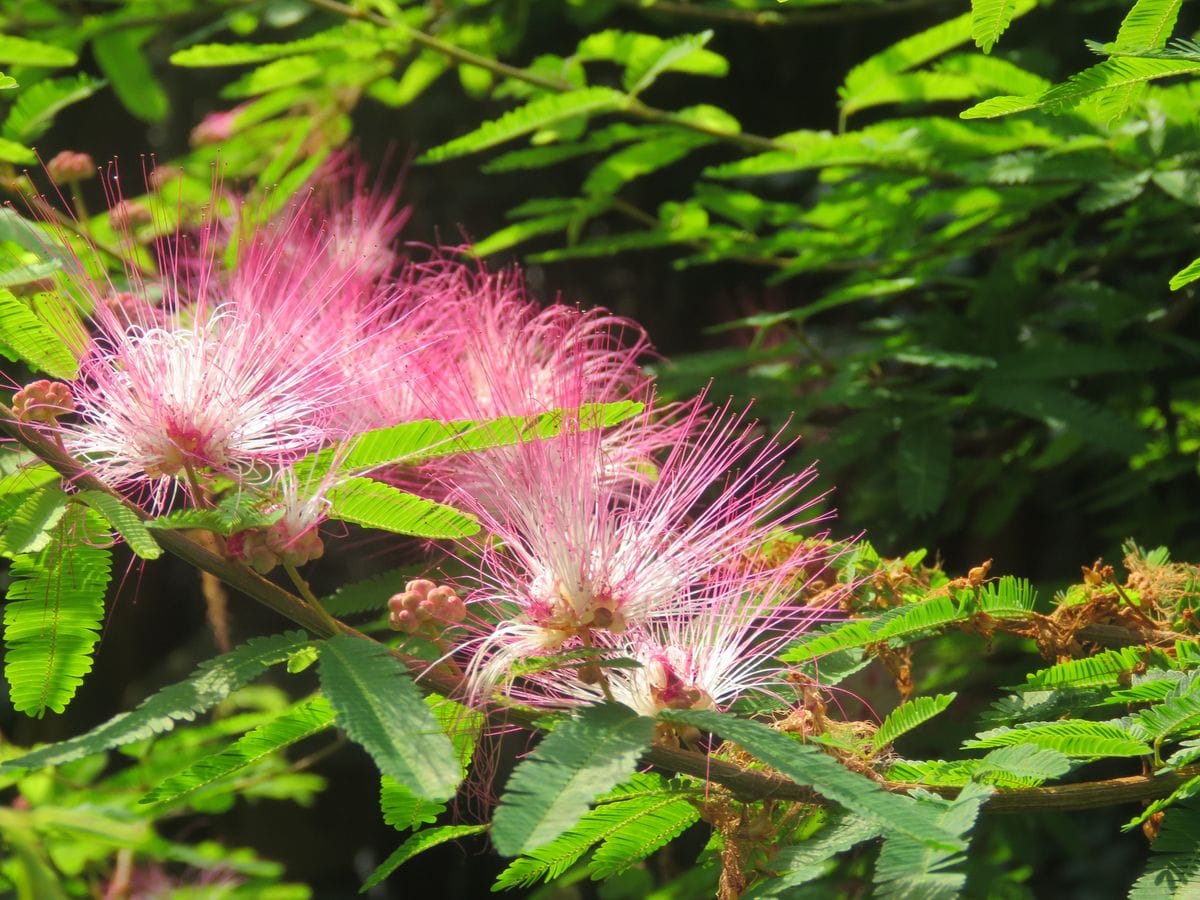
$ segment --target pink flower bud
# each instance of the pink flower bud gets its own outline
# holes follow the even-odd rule
[[[419,599],[424,599],[429,592],[436,588],[435,583],[428,579],[415,579],[406,584],[405,591],[417,595]]]
[[[46,171],[55,182],[77,182],[92,178],[96,175],[97,167],[92,157],[86,153],[64,150],[52,158],[46,165]]]
[[[151,211],[145,204],[132,200],[122,200],[109,208],[109,220],[115,228],[122,229],[135,228],[149,224],[153,219]]]
[[[46,380],[38,380],[27,385],[14,395],[12,403],[13,410],[18,420],[28,422],[54,423],[58,417],[75,411],[74,399],[69,386],[63,383]]]

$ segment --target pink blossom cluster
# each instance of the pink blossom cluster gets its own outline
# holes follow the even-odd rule
[[[607,312],[534,302],[516,272],[492,272],[443,254],[418,262],[398,254],[395,240],[407,216],[393,192],[372,188],[354,168],[266,220],[218,193],[206,220],[156,241],[149,261],[129,263],[122,278],[94,276],[100,267],[80,263],[73,282],[83,287],[91,327],[76,378],[68,384],[37,382],[18,393],[15,406],[31,427],[46,429],[94,475],[154,513],[211,503],[223,492],[256,492],[269,522],[232,535],[225,551],[261,572],[307,564],[325,553],[319,530],[330,511],[332,492],[352,483],[337,451],[323,470],[296,464],[320,449],[344,447],[358,433],[418,419],[479,420],[563,411],[558,434],[375,475],[453,505],[478,517],[482,535],[450,550],[470,573],[453,585],[415,578],[389,602],[390,624],[400,633],[432,638],[477,701],[501,691],[521,702],[554,706],[617,700],[646,715],[665,708],[725,707],[747,691],[779,691],[788,680],[776,654],[826,612],[836,597],[816,585],[830,560],[829,541],[796,537],[814,518],[813,469],[788,470],[789,441],[763,430],[745,411],[699,399],[658,405],[647,362],[650,342],[638,324]],[[593,428],[580,408],[632,400],[640,411],[611,428]]]

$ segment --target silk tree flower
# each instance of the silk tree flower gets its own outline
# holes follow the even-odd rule
[[[747,693],[765,694],[787,703],[782,693],[792,682],[788,669],[776,657],[815,624],[830,617],[840,604],[841,594],[822,589],[817,605],[811,605],[812,587],[831,561],[831,546],[817,542],[800,542],[783,562],[757,557],[748,565],[722,568],[713,577],[696,586],[694,596],[685,607],[666,616],[645,621],[612,642],[606,658],[631,660],[636,665],[584,668],[531,676],[524,691],[527,699],[540,695],[543,704],[557,700],[567,705],[615,700],[648,717],[667,709],[725,709]]]
[[[179,485],[193,494],[203,473],[219,473],[238,479],[253,477],[345,436],[347,411],[384,385],[360,384],[347,379],[345,362],[367,335],[386,331],[390,324],[380,307],[364,310],[346,303],[339,276],[323,276],[314,261],[309,268],[291,266],[282,248],[303,230],[304,207],[298,206],[280,223],[257,226],[243,237],[235,270],[222,272],[224,225],[214,221],[156,246],[162,275],[154,282],[129,269],[127,286],[80,277],[90,298],[95,335],[72,388],[79,420],[58,425],[66,449],[85,461],[90,471],[106,483],[161,509]],[[316,338],[335,321],[342,331]],[[105,302],[111,296],[123,297],[120,305]]]
[[[492,631],[479,636],[470,651],[471,693],[485,695],[516,659],[606,643],[629,628],[665,617],[690,614],[698,587],[756,553],[774,531],[795,529],[808,522],[811,506],[820,498],[801,496],[816,475],[812,467],[796,474],[780,475],[789,445],[757,435],[754,423],[727,406],[708,418],[701,397],[692,404],[684,424],[693,437],[670,449],[653,479],[621,486],[605,475],[607,446],[601,430],[568,430],[555,438],[518,444],[510,454],[481,456],[478,462],[495,484],[508,486],[483,502],[466,495],[456,498],[460,506],[475,514],[496,541],[479,546],[478,588],[469,599],[480,619],[498,623]]]

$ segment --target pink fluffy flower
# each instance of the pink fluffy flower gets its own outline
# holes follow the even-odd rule
[[[641,623],[611,643],[606,655],[610,659],[629,659],[636,665],[606,667],[588,677],[586,667],[531,678],[526,690],[570,704],[595,703],[611,698],[648,717],[666,709],[727,709],[736,699],[752,692],[776,696],[788,685],[788,670],[776,657],[817,622],[827,618],[839,599],[836,593],[822,592],[819,605],[809,605],[808,590],[829,562],[829,548],[815,543],[800,543],[784,561],[751,560],[747,566],[724,568],[695,588],[695,595],[685,609]]]
[[[92,300],[96,336],[71,387],[80,419],[59,427],[65,446],[103,480],[160,508],[180,483],[193,490],[202,473],[220,473],[241,480],[286,463],[344,436],[361,399],[384,385],[356,383],[347,376],[347,361],[364,341],[384,334],[392,321],[381,307],[366,308],[346,300],[343,277],[322,271],[314,258],[307,266],[292,265],[290,249],[305,234],[306,209],[300,203],[278,222],[257,226],[240,236],[240,251],[233,271],[223,270],[225,225],[211,221],[189,236],[178,236],[157,246],[162,275],[152,281],[131,270],[128,291],[96,280],[83,280]],[[120,295],[121,304],[106,302]]]
[[[463,495],[458,504],[479,516],[484,528],[499,540],[480,547],[479,589],[472,598],[482,619],[500,623],[476,642],[470,666],[473,694],[486,693],[516,659],[602,643],[632,627],[693,610],[697,588],[748,556],[753,557],[773,532],[806,524],[814,499],[801,496],[816,474],[811,468],[797,474],[780,475],[787,447],[774,438],[763,439],[743,414],[726,408],[707,419],[700,399],[692,405],[684,424],[694,436],[672,448],[653,477],[634,484],[619,484],[606,475],[606,440],[601,430],[568,430],[556,438],[517,445],[515,453],[482,457],[480,463],[494,483],[507,485],[507,492],[495,491],[485,503]]]

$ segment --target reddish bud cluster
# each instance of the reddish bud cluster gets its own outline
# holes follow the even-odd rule
[[[449,586],[439,586],[429,579],[417,579],[407,583],[405,591],[394,595],[388,600],[390,628],[413,635],[430,621],[461,622],[465,617],[466,610],[463,602]]]
[[[15,394],[13,400],[13,411],[19,421],[53,424],[59,416],[74,412],[76,407],[70,387],[64,383],[46,380],[38,380],[27,385]]]
[[[92,178],[96,175],[97,167],[92,157],[86,153],[64,150],[59,153],[46,164],[46,171],[55,182],[62,183],[78,182]]]

